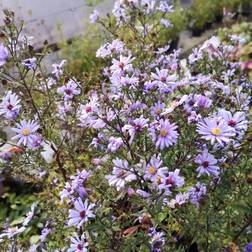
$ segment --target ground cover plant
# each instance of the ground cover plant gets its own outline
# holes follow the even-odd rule
[[[91,14],[90,21],[101,25],[109,38],[97,51],[96,55],[104,66],[95,71],[96,76],[83,75],[79,80],[65,72],[66,61],[56,62],[49,72],[43,65],[44,56],[48,53],[47,45],[39,52],[34,51],[30,37],[22,33],[22,24],[16,26],[14,13],[5,10],[5,25],[1,28],[0,63],[0,75],[4,90],[0,104],[1,126],[3,132],[0,163],[2,183],[1,192],[1,223],[0,246],[2,251],[172,251],[252,251],[252,234],[251,225],[252,221],[251,186],[252,182],[251,155],[251,83],[248,77],[248,71],[234,55],[247,38],[231,34],[224,44],[216,35],[195,48],[187,58],[182,58],[180,50],[169,50],[169,44],[161,44],[158,34],[172,25],[168,18],[174,8],[165,1],[143,1],[117,1],[111,15],[104,20],[96,10]],[[86,85],[94,81],[91,91]],[[118,38],[117,30],[125,35]],[[29,197],[25,191],[32,193]]]

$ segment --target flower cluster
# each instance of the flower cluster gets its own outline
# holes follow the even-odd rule
[[[91,14],[91,22],[101,23],[114,39],[101,46],[95,56],[104,61],[104,69],[100,69],[99,84],[85,95],[85,83],[90,81],[89,76],[80,81],[66,74],[63,67],[66,61],[53,65],[52,72],[45,74],[40,66],[42,59],[39,53],[32,55],[21,52],[27,45],[16,37],[18,48],[8,41],[0,47],[0,64],[2,78],[16,84],[17,88],[8,84],[0,105],[1,127],[10,127],[11,135],[0,151],[1,166],[33,181],[42,185],[41,202],[45,226],[40,231],[39,240],[30,246],[30,251],[42,250],[69,251],[145,251],[150,250],[155,252],[183,250],[190,251],[193,239],[202,251],[221,251],[227,241],[237,240],[236,236],[245,233],[241,244],[249,241],[248,235],[250,230],[239,231],[240,223],[245,220],[249,223],[251,206],[248,199],[251,191],[250,180],[251,169],[250,118],[251,84],[246,73],[233,56],[240,45],[240,40],[230,40],[228,46],[215,35],[194,50],[184,60],[181,49],[171,51],[168,45],[160,45],[153,34],[163,25],[169,30],[168,15],[174,8],[165,1],[143,0],[116,1],[112,12],[116,22],[109,17],[109,26],[96,11]],[[5,230],[0,236],[4,240],[24,231],[27,224],[10,232]],[[128,30],[135,40],[116,35],[116,29]],[[17,78],[8,72],[7,61],[14,61]],[[230,225],[234,225],[235,233],[230,233]],[[13,60],[8,57],[13,54],[17,55]],[[29,223],[31,213],[24,222]],[[243,205],[237,202],[240,196]],[[227,229],[227,234],[219,231]],[[58,240],[54,243],[55,236]]]

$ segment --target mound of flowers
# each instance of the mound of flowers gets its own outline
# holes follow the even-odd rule
[[[100,23],[110,38],[96,53],[104,62],[98,89],[85,93],[85,83],[89,79],[78,80],[64,72],[65,61],[54,64],[49,73],[42,63],[48,51],[46,44],[42,52],[34,51],[29,37],[22,34],[22,28],[16,26],[13,12],[6,11],[5,24],[3,28],[4,42],[0,47],[1,77],[6,92],[3,96],[0,104],[1,126],[10,129],[13,134],[1,148],[1,166],[3,171],[8,170],[8,176],[16,176],[41,186],[36,202],[22,220],[14,224],[6,220],[0,238],[0,245],[8,251],[69,251],[193,251],[222,251],[244,246],[249,252],[251,237],[251,149],[250,116],[251,84],[241,66],[232,56],[244,38],[230,35],[229,43],[222,43],[218,37],[214,36],[192,51],[188,57],[183,56],[181,50],[169,50],[169,44],[160,46],[156,34],[163,29],[169,29],[168,17],[173,8],[164,1],[117,1],[111,18],[103,20],[95,10],[90,21]],[[127,35],[119,37],[114,33],[115,28],[127,31]]]

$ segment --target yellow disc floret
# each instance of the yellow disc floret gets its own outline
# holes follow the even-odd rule
[[[213,135],[218,136],[221,134],[221,129],[217,127],[216,127],[212,129],[211,132]]]
[[[168,135],[168,131],[166,129],[162,129],[160,130],[160,134],[162,137],[166,137]]]
[[[148,170],[151,175],[152,173],[152,175],[156,173],[156,171],[155,167],[151,166],[150,166]]]
[[[26,128],[22,130],[22,135],[27,136],[30,134],[30,130],[27,128]]]

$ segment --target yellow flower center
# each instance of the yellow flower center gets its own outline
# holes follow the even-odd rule
[[[156,110],[156,114],[159,115],[160,115],[162,111],[160,110],[162,109],[158,108]]]
[[[27,136],[30,134],[30,130],[27,128],[26,128],[22,130],[22,135]]]
[[[166,137],[168,134],[167,130],[165,129],[161,129],[160,134],[162,137]]]
[[[213,128],[211,131],[212,134],[216,136],[219,136],[221,133],[221,129],[216,127],[217,128]]]
[[[151,175],[152,173],[152,175],[156,173],[156,171],[155,167],[151,166],[150,166],[148,170]]]

